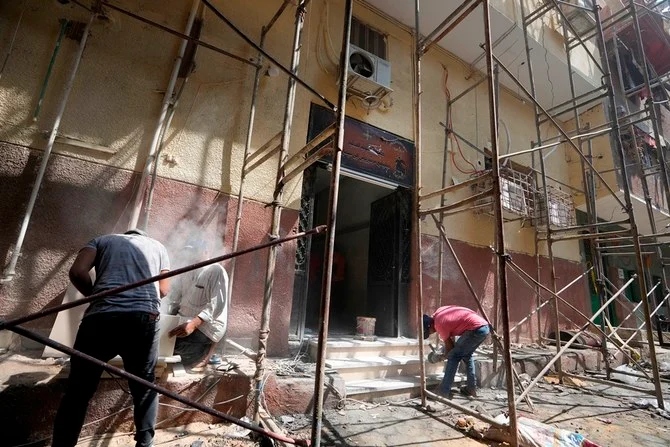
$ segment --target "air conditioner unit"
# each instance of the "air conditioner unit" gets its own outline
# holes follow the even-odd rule
[[[392,91],[390,87],[391,81],[391,66],[389,62],[362,49],[354,45],[350,45],[348,64],[348,73],[349,79],[347,87],[351,90],[360,95],[382,97]]]

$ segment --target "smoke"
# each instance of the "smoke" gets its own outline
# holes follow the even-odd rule
[[[162,241],[168,251],[173,269],[185,266],[195,262],[227,254],[230,250],[225,246],[226,228],[226,216],[227,206],[218,199],[208,204],[194,203],[187,215],[178,220],[175,225],[165,229],[166,231],[162,232],[165,236]]]

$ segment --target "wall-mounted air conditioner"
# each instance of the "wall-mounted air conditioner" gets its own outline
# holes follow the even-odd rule
[[[349,79],[347,85],[349,91],[364,98],[370,96],[379,99],[393,91],[390,87],[391,81],[391,66],[389,62],[362,49],[354,45],[350,45],[348,64],[348,73]]]

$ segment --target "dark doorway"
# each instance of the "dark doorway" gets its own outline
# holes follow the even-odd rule
[[[376,334],[382,336],[398,336],[408,334],[408,298],[410,235],[410,213],[411,197],[408,190],[399,188],[392,193],[371,203],[368,274],[368,314],[376,318]]]
[[[407,297],[409,270],[409,213],[411,197],[407,189],[400,188],[396,190],[356,178],[350,175],[341,177],[335,244],[333,276],[330,312],[330,334],[353,335],[356,329],[356,316],[376,317],[376,336],[397,336],[405,334],[402,329],[407,326]],[[318,329],[323,269],[324,238],[312,238],[311,244],[300,246],[298,256],[301,268],[296,270],[292,316],[292,333],[301,337],[301,317],[305,333],[313,333]],[[313,183],[302,191],[311,193],[313,197],[303,197],[302,203],[312,211],[302,210],[300,219],[315,226],[325,223],[326,219],[330,185],[330,173],[322,166],[314,168],[309,177]]]

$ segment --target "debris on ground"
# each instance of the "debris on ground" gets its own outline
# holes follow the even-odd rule
[[[621,365],[613,369],[616,371],[620,371],[624,373],[629,373],[627,374],[618,374],[616,372],[612,372],[611,376],[612,380],[628,384],[634,384],[638,381],[638,377],[632,376],[628,374],[637,374],[637,370],[632,368],[627,365]]]
[[[518,417],[517,423],[519,434],[519,443],[520,447],[543,447],[547,446],[558,447],[598,447],[598,445],[592,442],[587,440],[583,434],[563,429],[557,428],[529,418],[523,417]],[[491,427],[483,434],[484,438],[498,442],[510,442],[510,436],[506,430],[495,427]]]
[[[558,385],[560,382],[559,378],[557,376],[553,376],[547,375],[548,376],[544,376],[543,379],[546,383]]]

